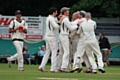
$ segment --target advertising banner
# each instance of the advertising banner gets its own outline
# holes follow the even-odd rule
[[[28,31],[27,29],[28,32],[25,36],[26,39],[42,39],[43,37],[43,20],[41,16],[35,17],[24,16],[21,18],[25,20],[28,27]],[[15,19],[15,16],[4,16],[0,15],[0,38],[11,38],[11,33],[10,35],[8,31],[10,22]]]

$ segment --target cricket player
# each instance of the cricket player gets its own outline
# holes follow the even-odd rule
[[[69,47],[70,51],[69,63],[70,67],[69,65],[70,68],[72,64],[72,61],[74,54],[76,51],[77,45],[79,38],[80,38],[78,34],[76,34],[77,30],[78,29],[71,31],[69,35],[70,45],[69,44],[70,48]],[[80,14],[76,12],[74,12],[72,16],[72,20],[73,20],[71,23],[73,26],[77,24],[80,20],[78,15]]]
[[[46,20],[46,31],[45,35],[46,47],[46,52],[44,56],[41,64],[38,69],[39,71],[46,72],[45,67],[46,64],[48,60],[50,55],[50,50],[52,52],[51,57],[51,67],[50,71],[53,72],[57,72],[56,59],[57,50],[56,46],[57,48],[56,43],[55,32],[54,31],[55,29],[59,29],[60,26],[58,25],[61,23],[57,23],[55,19],[55,18],[57,14],[57,9],[53,7],[54,8],[50,8],[49,15]]]
[[[89,60],[87,55],[86,54],[86,50],[82,57],[83,61],[84,61],[86,66],[86,70],[83,72],[87,73],[91,73],[92,72],[92,68],[90,67],[92,67]],[[82,9],[79,13],[79,16],[82,21],[83,19],[83,22],[86,21],[85,14],[86,16],[86,12],[83,10]],[[94,55],[92,54],[93,59],[94,57]]]
[[[86,64],[86,70],[84,72],[88,73],[91,72],[90,68],[91,68],[91,66],[87,56],[85,52],[85,48],[84,48],[84,45],[82,44],[83,43],[83,41],[81,41],[81,37],[79,39],[77,47],[76,47],[77,49],[76,49],[77,51],[75,52],[75,55],[74,55],[74,63],[73,63],[73,69],[71,70],[71,72],[78,71],[78,73],[80,73],[82,69],[82,64],[81,63],[82,61],[81,60],[84,60],[85,64]],[[86,21],[85,14],[87,13],[85,11],[82,10],[78,12],[79,15],[78,16],[80,18],[80,21],[83,21],[84,22]],[[83,49],[84,51],[83,52],[78,52],[79,48]],[[80,54],[83,56],[80,58],[77,56]],[[80,60],[80,61],[79,60]],[[77,63],[76,63],[77,62]]]
[[[61,69],[62,62],[62,58],[63,54],[62,55],[63,49],[60,42],[58,42],[58,46],[57,57],[57,70],[60,71]]]
[[[81,22],[79,22],[75,25],[73,26],[70,22],[68,17],[69,15],[69,9],[71,8],[63,7],[60,12],[62,13],[63,17],[65,17],[62,21],[60,28],[61,32],[60,30],[60,35],[59,36],[61,44],[63,48],[64,54],[63,52],[62,62],[61,71],[65,72],[69,72],[68,66],[69,64],[69,40],[68,36],[69,34],[69,30],[72,30],[70,31],[77,29]]]
[[[57,68],[59,72],[61,70],[62,60],[63,52],[62,54],[63,50],[60,40],[58,40],[58,45],[57,58]],[[62,13],[60,13],[58,17],[58,19],[59,21],[62,17]],[[59,28],[58,35],[60,34],[60,30]]]
[[[24,65],[23,60],[23,54],[22,56],[23,44],[24,34],[27,33],[27,27],[25,21],[21,19],[22,14],[20,10],[19,10],[15,11],[15,13],[16,19],[12,21],[11,22],[9,26],[9,33],[13,34],[12,35],[12,40],[15,47],[17,51],[17,53],[16,54],[12,56],[7,58],[8,62],[8,66],[11,67],[11,61],[16,60],[17,58],[18,62],[18,70],[20,71],[24,71],[24,68],[23,63]]]
[[[105,73],[105,70],[103,69],[102,54],[101,54],[98,42],[96,38],[94,30],[96,29],[96,22],[92,20],[91,19],[91,13],[87,12],[85,18],[86,16],[87,21],[81,24],[80,27],[79,31],[77,31],[81,33],[82,31],[81,37],[83,37],[84,43],[86,49],[86,53],[88,56],[90,62],[92,66],[92,70],[93,68],[92,72],[95,73],[97,73],[96,68],[97,70],[97,66],[95,62],[93,57],[92,56],[92,50],[97,57],[98,65],[98,70],[102,72],[103,73]]]

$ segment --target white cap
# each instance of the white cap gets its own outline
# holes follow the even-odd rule
[[[66,11],[66,10],[70,10],[70,8],[64,7],[62,8],[61,8],[60,12],[62,13]]]

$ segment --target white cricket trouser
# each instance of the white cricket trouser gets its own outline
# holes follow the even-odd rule
[[[75,53],[77,51],[77,44],[78,44],[79,38],[72,39],[72,43],[70,48],[70,54],[71,54],[70,60],[75,58],[74,56],[75,56]],[[74,65],[74,62],[73,62],[73,65]],[[74,60],[73,60],[74,61]]]
[[[82,68],[82,65],[80,61],[82,61],[79,59],[81,59],[85,52],[84,42],[79,40],[77,46],[77,50],[74,55],[74,59],[73,68]]]
[[[56,71],[57,70],[56,61],[57,48],[56,47],[56,40],[55,36],[45,36],[46,46],[46,52],[43,58],[40,66],[38,67],[44,69],[45,69],[45,65],[46,65],[50,55],[50,50],[52,52],[51,57],[51,67],[50,71]]]
[[[90,56],[92,55],[91,52],[92,50],[93,52],[97,57],[98,63],[98,68],[101,68],[99,69],[103,68],[102,56],[102,52],[101,54],[99,46],[98,43],[98,41],[97,40],[94,40],[90,41],[85,41],[86,52],[87,54],[93,69],[97,69],[97,66],[94,60],[94,57]]]
[[[91,68],[92,67],[89,60],[87,54],[86,53],[86,51],[82,57],[84,61],[86,66],[86,70]],[[94,58],[94,55],[93,56]]]
[[[87,54],[86,54],[86,52],[83,55],[82,58],[85,63],[86,66],[86,70],[90,69],[92,66],[91,65]],[[79,62],[79,59],[77,59],[77,56],[74,56],[73,70],[74,68],[82,68],[82,64],[81,64],[81,58]],[[92,55],[94,57],[94,55]],[[78,62],[76,63],[76,61]],[[76,53],[75,53],[76,54]],[[76,59],[77,59],[77,60]]]
[[[61,43],[59,43],[59,55],[57,57],[57,69],[60,70],[62,65],[62,61],[63,53],[62,54],[63,50]]]
[[[73,51],[71,41],[69,39],[69,51],[70,49],[69,56],[69,61],[68,68],[70,71],[71,68],[73,56],[73,52],[72,54]]]
[[[22,52],[23,48],[23,42],[21,41],[13,41],[13,43],[17,51],[17,53],[15,55],[11,56],[9,60],[12,61],[16,60],[17,58],[18,62],[18,68],[23,67],[23,63],[24,65],[23,60],[23,56]]]
[[[89,69],[91,66],[91,64],[89,60],[88,56],[86,52],[86,47],[85,49],[84,41],[79,40],[78,43],[77,47],[77,51],[75,53],[74,58],[73,69],[76,68],[82,68],[81,59],[81,57],[84,61],[86,65],[86,69]],[[90,57],[94,58],[94,56],[92,52],[91,53]]]
[[[72,53],[73,55],[76,51],[77,49],[77,43],[78,45],[79,38],[76,38],[72,40],[72,46],[71,44],[72,48]]]
[[[64,53],[63,51],[62,64],[61,69],[65,69],[63,68],[68,69],[69,61],[69,42],[68,35],[64,35],[60,34],[59,36],[61,44],[63,48]]]

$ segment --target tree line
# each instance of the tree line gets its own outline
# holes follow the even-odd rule
[[[64,6],[72,8],[70,9],[70,13],[74,13],[72,12],[83,10],[91,12],[94,17],[120,17],[120,5],[119,7],[120,0],[0,0],[0,14],[5,15],[14,15],[15,10],[20,9],[22,11],[23,15],[28,16],[39,16],[39,15],[43,16],[47,16],[48,14],[49,8],[52,7],[56,7],[60,12],[61,7],[65,7]]]

